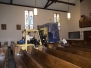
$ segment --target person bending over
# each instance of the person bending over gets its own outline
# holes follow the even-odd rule
[[[62,45],[65,46],[66,46],[67,41],[65,40],[67,39],[61,38]]]

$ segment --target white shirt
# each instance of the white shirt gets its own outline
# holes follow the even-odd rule
[[[29,40],[33,38],[33,37],[28,35],[27,38],[27,40]]]
[[[62,41],[65,45],[67,43],[66,39],[63,39]]]

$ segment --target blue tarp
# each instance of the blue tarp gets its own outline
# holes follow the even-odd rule
[[[57,23],[46,23],[48,24],[41,25],[40,28],[42,28],[47,27],[48,31],[48,43],[53,42],[54,43],[55,42],[59,42],[60,40],[59,34],[58,25]]]

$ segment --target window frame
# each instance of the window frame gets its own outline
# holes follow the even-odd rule
[[[72,32],[68,32],[69,39],[75,39],[80,39],[80,31],[76,31]],[[71,35],[71,34],[75,34],[73,36],[75,37],[72,38]],[[77,37],[77,33],[79,33],[79,37]]]

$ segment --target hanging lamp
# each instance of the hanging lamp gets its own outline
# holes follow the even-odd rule
[[[38,14],[37,8],[36,8],[34,8],[34,15],[37,16]],[[35,1],[35,7],[36,7],[36,0]]]
[[[71,16],[71,14],[69,12],[69,5],[68,6],[68,10],[67,15],[67,19],[70,20]],[[68,4],[69,2],[69,0],[68,0]]]

